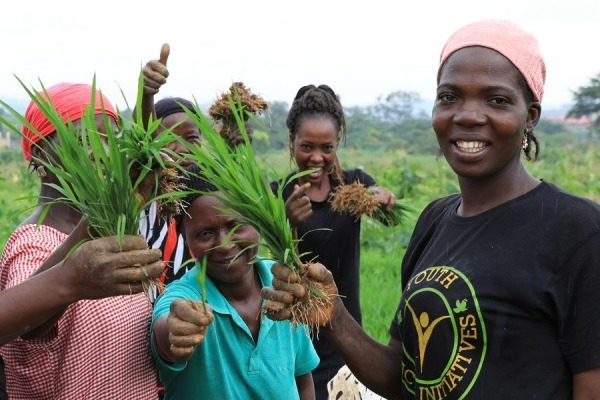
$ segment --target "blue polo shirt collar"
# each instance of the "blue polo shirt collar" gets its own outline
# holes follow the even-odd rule
[[[222,314],[232,314],[232,307],[218,289],[210,277],[206,276],[206,300],[212,307],[213,311]],[[269,268],[268,263],[263,262],[263,258],[257,258],[257,262],[254,264],[258,272],[262,287],[267,286],[271,286],[272,282],[272,276]],[[201,273],[201,267],[196,260],[196,273],[198,277]]]

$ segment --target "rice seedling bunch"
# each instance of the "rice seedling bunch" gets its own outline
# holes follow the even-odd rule
[[[376,219],[387,225],[392,226],[398,225],[407,219],[409,214],[413,211],[411,207],[399,200],[398,199],[389,211],[380,205],[376,195],[371,188],[365,187],[361,182],[352,182],[354,183],[339,185],[331,195],[330,199],[332,211],[349,213],[358,219],[363,215]]]
[[[60,194],[57,199],[47,199],[46,212],[42,216],[41,220],[45,217],[50,205],[56,203],[68,204],[88,219],[91,237],[118,236],[121,244],[124,235],[133,235],[138,233],[141,212],[156,200],[162,204],[177,203],[185,194],[175,190],[179,186],[170,168],[178,168],[166,157],[170,153],[162,148],[179,137],[169,129],[155,135],[159,121],[152,121],[147,130],[139,123],[120,117],[117,130],[109,123],[106,114],[102,113],[106,128],[105,135],[97,130],[94,106],[97,102],[94,76],[91,103],[77,125],[69,121],[65,123],[54,107],[42,83],[44,95],[39,95],[19,80],[24,89],[56,129],[57,141],[47,141],[50,149],[40,161],[45,168],[56,176],[58,183],[47,184]],[[14,116],[40,136],[41,140],[46,140],[31,124],[14,109],[7,107]],[[11,125],[13,131],[20,133],[20,129]]]
[[[234,82],[230,87],[229,91],[224,93],[219,97],[215,101],[208,109],[209,116],[214,120],[216,129],[227,142],[237,144],[238,140],[238,124],[235,116],[230,106],[229,99],[232,98],[237,100],[241,106],[241,115],[243,120],[247,120],[251,115],[257,116],[269,108],[269,104],[260,96],[251,92],[242,82]]]
[[[292,323],[305,323],[314,330],[328,321],[333,307],[333,296],[326,295],[327,291],[317,282],[312,281],[307,274],[308,264],[303,263],[297,249],[298,240],[294,235],[286,214],[283,193],[284,184],[280,185],[276,195],[271,189],[268,181],[256,161],[252,147],[244,126],[244,109],[239,98],[235,103],[230,96],[228,105],[244,138],[244,142],[232,148],[201,114],[187,111],[188,115],[198,126],[203,134],[206,143],[201,148],[189,146],[189,158],[203,170],[203,178],[211,182],[219,192],[202,192],[203,195],[218,196],[219,200],[228,208],[223,210],[255,228],[261,236],[262,245],[267,247],[275,260],[296,272],[305,288],[308,295],[298,299],[292,308]],[[292,176],[291,180],[313,171],[305,171]]]
[[[120,118],[120,126],[119,145],[121,150],[131,162],[129,168],[130,178],[134,185],[134,195],[144,209],[152,202],[157,202],[159,216],[168,218],[178,214],[183,210],[182,199],[188,193],[183,191],[185,187],[181,179],[185,174],[185,170],[177,161],[181,156],[168,149],[167,145],[175,141],[184,141],[181,137],[172,131],[178,124],[157,133],[161,120],[151,120],[145,125],[139,112],[135,121]],[[140,77],[137,105],[141,103],[141,90],[144,78]],[[146,129],[142,128],[147,125]]]

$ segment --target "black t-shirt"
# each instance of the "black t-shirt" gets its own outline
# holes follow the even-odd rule
[[[568,399],[572,397],[572,374],[600,367],[600,216],[599,204],[570,195],[543,181],[538,187],[522,196],[473,217],[460,217],[455,214],[461,199],[457,194],[434,202],[425,209],[418,221],[402,265],[403,295],[389,332],[404,344],[402,375],[405,398],[430,399]]]
[[[359,271],[360,259],[360,235],[361,221],[351,214],[332,211],[329,199],[321,202],[311,201],[313,213],[309,219],[298,228],[298,237],[303,239],[298,245],[299,253],[308,253],[301,258],[304,262],[317,261],[326,266],[332,273],[345,306],[357,322],[361,323],[360,294],[360,275]],[[316,383],[320,380],[324,381],[323,390],[328,379],[332,377],[344,363],[340,357],[322,334],[318,339],[314,338],[313,343],[321,361],[317,370],[313,371],[313,378]],[[365,187],[375,186],[375,181],[370,175],[359,169],[343,171],[344,182],[348,184],[360,181]],[[285,201],[291,195],[297,180],[293,180],[285,187],[283,192]],[[275,193],[280,182],[272,182],[271,187]],[[332,191],[338,186],[333,184]]]

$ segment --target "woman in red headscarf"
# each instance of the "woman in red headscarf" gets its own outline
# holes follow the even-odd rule
[[[97,298],[97,300],[81,300],[59,309],[33,324],[17,339],[1,347],[0,352],[6,363],[7,390],[11,399],[156,399],[155,372],[148,346],[147,333],[151,315],[147,298],[143,293],[141,281],[148,279],[137,266],[138,275],[134,276],[116,267],[132,256],[143,265],[152,262],[152,269],[145,269],[149,276],[157,279],[162,269],[159,252],[147,250],[147,243],[140,237],[126,237],[124,250],[136,250],[134,255],[118,252],[117,239],[100,239],[107,249],[101,249],[95,239],[90,252],[111,252],[110,257],[96,259],[105,271],[128,278],[119,282],[120,291],[113,290],[114,283],[107,281],[102,273],[87,275],[104,292],[84,298]],[[24,157],[40,176],[41,183],[38,205],[13,233],[8,240],[0,261],[0,290],[11,290],[29,279],[55,273],[74,259],[84,263],[77,253],[69,254],[75,244],[88,237],[87,223],[76,210],[67,205],[51,202],[60,195],[51,185],[58,183],[55,175],[45,169],[40,160],[54,156],[50,143],[58,145],[54,127],[33,100],[26,111],[25,118],[30,125],[22,127]],[[89,106],[93,103],[99,132],[106,132],[105,122],[116,126],[118,116],[108,99],[98,92],[94,95],[91,86],[86,84],[59,83],[38,94],[50,101],[65,123],[70,122],[77,126]],[[50,292],[61,289],[61,285],[49,285],[44,290]],[[30,291],[30,297],[41,296],[39,292]],[[50,210],[39,224],[46,207]],[[149,260],[140,259],[142,255]]]

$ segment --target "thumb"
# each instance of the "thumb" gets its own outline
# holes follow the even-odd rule
[[[167,60],[169,56],[170,52],[170,47],[168,43],[164,43],[161,48],[159,61],[162,65],[167,66]]]
[[[333,279],[329,270],[321,263],[316,262],[314,263],[309,263],[308,268],[308,273],[311,278],[316,281],[327,284],[331,283]]]

